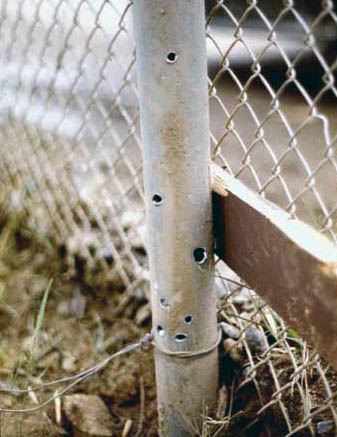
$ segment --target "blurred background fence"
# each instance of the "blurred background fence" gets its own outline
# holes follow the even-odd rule
[[[33,1],[4,1],[1,5],[1,133],[3,146],[1,150],[1,177],[5,188],[11,187],[10,206],[27,212],[33,229],[43,234],[53,233],[58,243],[66,246],[66,250],[83,258],[92,266],[93,258],[105,263],[114,258],[114,266],[109,265],[110,274],[118,275],[126,287],[130,286],[141,274],[140,262],[135,253],[135,246],[140,245],[137,225],[143,220],[141,157],[139,134],[137,128],[138,117],[137,96],[134,81],[135,56],[133,47],[130,5],[125,2],[87,1]]]
[[[39,236],[48,236],[75,272],[102,268],[108,280],[113,280],[132,293],[148,280],[144,223],[141,151],[131,14],[132,3],[124,0],[1,0],[0,12],[0,194],[7,211],[25,216],[30,229]],[[337,33],[337,7],[334,1],[207,0],[206,5],[209,72],[211,139],[214,160],[239,178],[248,186],[310,224],[336,242],[337,190],[337,117],[336,55]],[[222,432],[230,426],[254,435],[334,435],[337,423],[336,375],[290,328],[225,266],[218,263],[216,284],[219,294],[219,319],[227,324],[222,358],[225,369],[231,359],[233,371],[221,376],[228,390],[229,407],[206,425],[210,430],[216,425]]]

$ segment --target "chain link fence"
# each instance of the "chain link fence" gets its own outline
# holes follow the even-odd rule
[[[103,268],[107,280],[113,280],[131,292],[148,279],[146,264],[141,154],[135,74],[135,58],[131,18],[131,2],[107,0],[2,0],[0,8],[0,167],[1,195],[8,211],[25,215],[31,229],[40,236],[49,236],[69,263],[69,270]],[[331,1],[219,1],[206,2],[210,103],[211,139],[214,160],[259,193],[326,234],[336,243],[337,185],[336,61],[337,25],[336,3]],[[230,431],[247,435],[334,435],[337,424],[336,374],[290,328],[225,266],[218,263],[216,282],[220,296],[219,317],[223,323],[224,339],[222,351],[223,386],[219,399],[226,398],[228,406],[205,424],[210,435],[227,435]]]
[[[269,2],[256,0],[233,2],[221,0],[208,4],[207,39],[210,67],[210,80],[211,139],[214,160],[259,193],[322,232],[336,242],[336,214],[337,174],[336,147],[337,143],[336,106],[337,91],[336,84],[336,3],[331,1],[316,2],[288,1]],[[220,318],[225,321],[224,362],[229,355],[236,367],[227,396],[231,406],[222,422],[222,432],[229,429],[238,434],[245,428],[246,435],[294,435],[298,436],[335,435],[337,422],[336,376],[300,338],[296,332],[284,325],[281,319],[251,290],[232,283],[239,279],[220,264],[217,281],[227,292],[220,306]],[[293,272],[280,272],[282,276]]]
[[[317,228],[330,234],[331,238],[336,239],[334,225],[336,210],[336,112],[335,107],[337,92],[335,81],[336,69],[336,5],[332,2],[269,2],[259,1],[239,2],[234,7],[230,2],[220,1],[210,10],[208,18],[208,43],[210,55],[215,70],[210,82],[210,89],[212,112],[212,138],[215,159],[247,184],[292,213],[305,220]]]
[[[1,153],[1,179],[6,190],[10,186],[9,205],[27,212],[33,229],[42,234],[53,233],[59,245],[65,245],[64,250],[85,259],[90,268],[97,261],[108,267],[111,275],[117,275],[127,288],[140,279],[142,259],[137,258],[137,248],[144,246],[138,231],[143,218],[141,155],[138,125],[137,93],[134,84],[134,68],[135,60],[130,21],[130,5],[126,2],[78,1],[3,1],[1,7],[1,132],[3,147]]]

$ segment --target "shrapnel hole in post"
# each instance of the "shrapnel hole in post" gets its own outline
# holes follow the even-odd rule
[[[157,331],[159,336],[162,337],[165,335],[165,330],[161,325],[157,325]]]
[[[193,256],[196,263],[201,264],[205,263],[207,259],[207,252],[204,248],[198,247],[193,252]]]
[[[160,298],[159,303],[161,307],[166,309],[169,308],[169,304],[167,302],[165,298]]]
[[[162,204],[163,203],[163,199],[161,195],[157,194],[154,194],[152,198],[152,201],[153,205],[158,206]]]
[[[187,324],[192,324],[193,320],[193,317],[190,315],[186,315],[184,318],[184,323]]]
[[[183,333],[179,333],[175,335],[174,340],[177,342],[182,342],[186,340],[187,339],[187,335]]]
[[[170,53],[169,51],[166,57],[166,61],[167,63],[171,63],[171,64],[176,62],[178,56],[177,56],[176,52],[172,51]]]

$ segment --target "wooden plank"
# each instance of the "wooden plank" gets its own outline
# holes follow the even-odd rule
[[[277,313],[337,369],[337,248],[329,240],[306,224],[293,218],[277,206],[261,197],[218,166],[212,164],[211,170],[214,195],[214,229],[216,241],[216,252],[220,258],[254,289]]]

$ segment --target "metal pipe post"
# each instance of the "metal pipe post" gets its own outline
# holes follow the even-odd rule
[[[148,248],[151,276],[152,306],[159,419],[161,436],[170,437],[190,436],[199,434],[204,414],[210,414],[215,404],[218,381],[217,326],[213,250],[210,177],[209,167],[210,159],[205,21],[203,0],[134,0],[133,11],[138,73],[140,107],[148,233]]]

